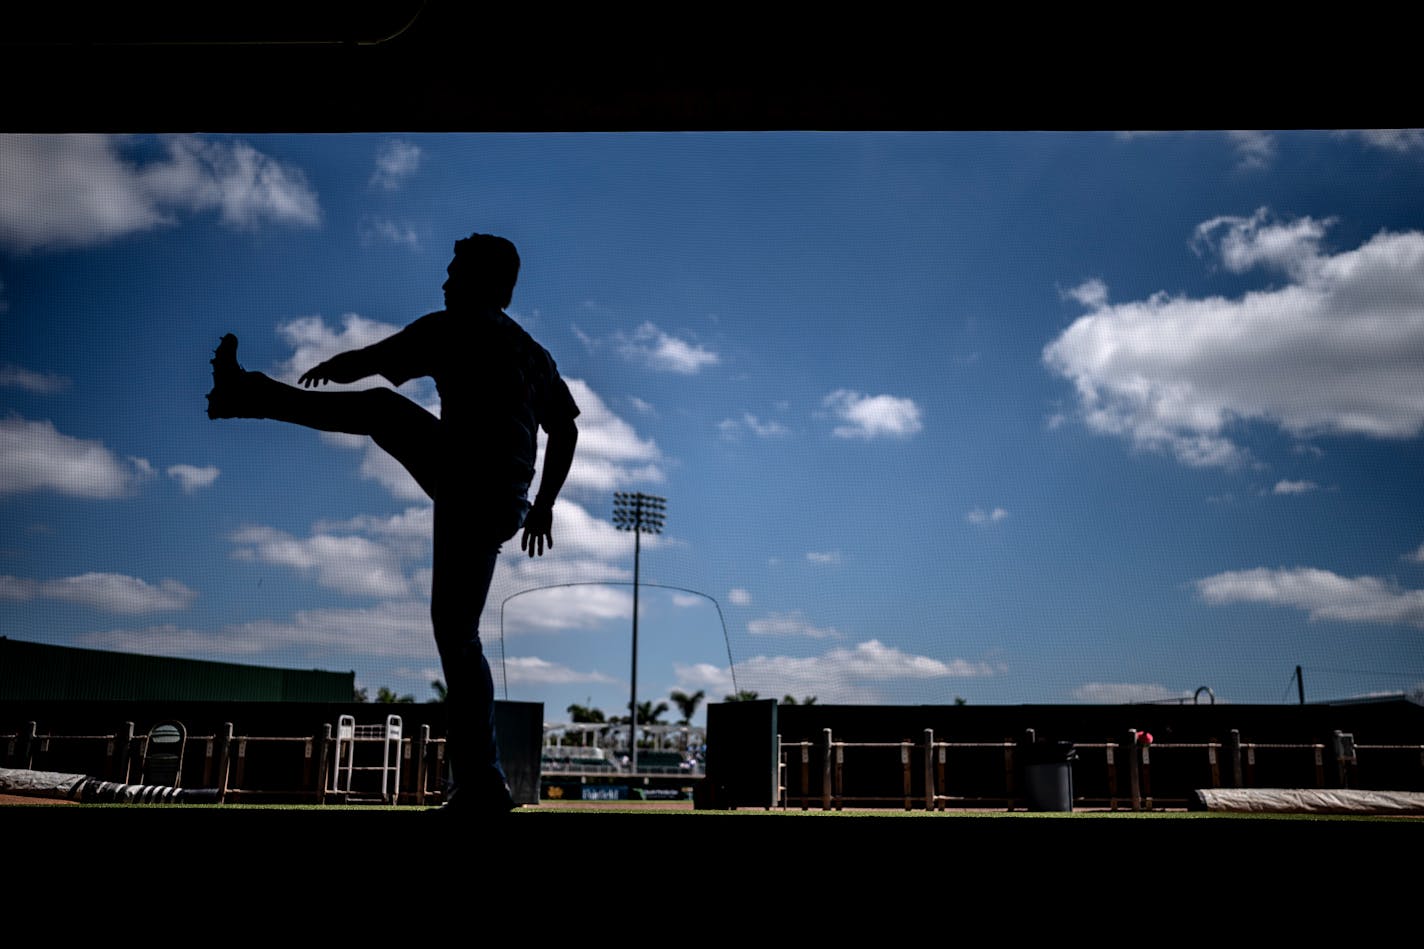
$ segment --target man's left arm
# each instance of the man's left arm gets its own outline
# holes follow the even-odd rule
[[[549,430],[539,490],[526,517],[520,549],[527,550],[530,557],[543,554],[545,546],[552,548],[552,512],[554,504],[568,476],[574,456],[578,437],[577,427],[572,418]]]

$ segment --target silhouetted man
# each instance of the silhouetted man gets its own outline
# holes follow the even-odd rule
[[[237,339],[230,334],[222,338],[213,358],[214,389],[208,394],[209,418],[269,418],[327,431],[367,435],[403,465],[435,503],[431,616],[447,688],[449,786],[443,812],[499,815],[515,807],[498,755],[492,673],[477,630],[501,546],[523,528],[521,546],[532,558],[552,546],[552,508],[570,470],[577,440],[577,406],[548,352],[502,311],[510,302],[521,263],[513,243],[492,235],[476,234],[456,242],[444,289],[446,309],[425,315],[378,343],[331,357],[305,372],[294,387],[241,368],[236,359]],[[309,391],[328,383],[352,383],[378,374],[396,386],[423,375],[434,378],[441,402],[439,418],[388,387],[332,392]],[[535,474],[538,428],[548,435],[540,487],[531,505],[527,496]]]

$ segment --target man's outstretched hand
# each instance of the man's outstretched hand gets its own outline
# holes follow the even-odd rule
[[[546,545],[551,549],[553,545],[551,529],[552,525],[552,508],[536,503],[529,510],[524,523],[524,532],[521,538],[521,550],[527,551],[530,557],[543,554]]]
[[[365,377],[369,372],[359,367],[357,358],[354,352],[345,352],[336,355],[314,366],[300,377],[299,385],[308,388],[325,384],[329,382],[340,383],[351,383]]]

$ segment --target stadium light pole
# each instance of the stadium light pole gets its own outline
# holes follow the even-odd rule
[[[629,728],[630,766],[633,773],[637,773],[637,748],[636,739],[637,717],[637,679],[640,539],[642,533],[658,534],[664,526],[666,499],[641,493],[614,492],[613,522],[619,530],[633,531],[635,539],[634,597],[632,619],[632,657]]]

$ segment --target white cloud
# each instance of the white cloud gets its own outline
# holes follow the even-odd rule
[[[1191,246],[1198,255],[1217,254],[1228,271],[1239,274],[1260,267],[1278,269],[1297,279],[1309,279],[1311,270],[1320,259],[1320,244],[1333,220],[1318,221],[1308,217],[1282,224],[1273,221],[1267,209],[1261,207],[1251,217],[1219,216],[1199,224],[1194,232]]]
[[[926,701],[943,700],[941,682],[946,679],[986,677],[998,674],[1003,670],[988,663],[959,660],[946,661],[910,654],[874,639],[850,647],[834,649],[822,655],[809,657],[758,656],[736,664],[736,678],[739,689],[754,691],[764,698],[779,698],[786,693],[800,697],[813,696],[822,704],[882,704],[916,699]],[[710,683],[713,677],[704,670],[703,677]]]
[[[1238,168],[1242,170],[1260,170],[1269,167],[1276,155],[1276,143],[1273,135],[1263,131],[1246,130],[1227,132],[1228,137],[1236,150],[1238,158]]]
[[[503,605],[503,634],[507,636],[541,632],[552,632],[595,628],[608,621],[632,618],[632,593],[630,588],[616,586],[586,585],[582,586],[555,586],[517,591]],[[494,630],[500,626],[497,615]]]
[[[359,449],[364,453],[358,470],[361,477],[377,482],[394,497],[403,501],[421,501],[429,497],[406,469],[392,456],[363,436],[358,436],[360,441],[353,445],[343,440],[338,443]]]
[[[63,391],[69,388],[71,381],[66,377],[53,374],[44,374],[12,365],[0,366],[0,386],[20,388],[35,394],[46,395]],[[0,306],[0,314],[5,311]]]
[[[46,581],[38,581],[10,576],[0,577],[0,599],[26,601],[39,598],[60,600],[80,604],[96,610],[113,613],[134,614],[180,610],[186,608],[196,597],[196,593],[177,580],[165,579],[155,586],[139,578],[113,573],[90,572],[82,575]]]
[[[504,672],[508,682],[512,685],[560,685],[578,683],[614,683],[618,680],[597,671],[581,672],[560,664],[552,663],[536,657],[507,657],[504,661]]]
[[[788,428],[780,422],[773,420],[764,420],[751,413],[744,413],[740,419],[726,419],[718,423],[718,428],[727,438],[736,438],[745,430],[760,438],[782,437],[788,434]]]
[[[200,659],[261,657],[270,664],[280,655],[286,663],[328,662],[333,655],[392,658],[407,662],[439,662],[430,622],[428,600],[406,599],[381,602],[363,609],[325,609],[301,611],[286,620],[265,619],[226,626],[215,634],[165,625],[136,630],[112,630],[90,633],[81,638],[87,647],[111,649],[155,655],[185,656]]]
[[[828,653],[827,657],[841,662],[849,674],[871,679],[934,678],[949,676],[964,677],[990,676],[996,673],[995,668],[987,663],[955,660],[948,663],[928,657],[908,654],[897,648],[887,646],[876,639],[858,644],[853,650],[838,649]]]
[[[720,358],[717,354],[698,345],[669,335],[650,322],[645,322],[632,335],[618,338],[618,349],[625,357],[642,363],[653,369],[681,374],[695,374],[705,367],[718,364]]]
[[[843,634],[833,628],[822,628],[811,625],[799,611],[775,613],[747,622],[747,631],[754,636],[782,636],[803,637],[815,639],[834,638],[841,638]]]
[[[259,639],[220,634],[211,634],[167,624],[134,630],[118,629],[92,632],[78,638],[78,643],[85,648],[101,649],[155,656],[168,656],[212,660],[216,657],[239,658],[250,658],[269,649],[272,643]]]
[[[1424,629],[1424,590],[1406,590],[1391,581],[1373,577],[1347,578],[1326,570],[1314,568],[1230,570],[1195,582],[1201,597],[1209,604],[1256,603],[1305,610],[1311,619],[1410,625]]]
[[[806,553],[806,558],[809,562],[820,565],[830,565],[839,564],[842,559],[840,551],[827,551],[823,552],[811,551]]]
[[[737,691],[730,668],[701,663],[690,665],[674,663],[674,672],[677,688],[690,694],[700,690],[705,692],[708,702],[721,701],[725,695],[733,695]]]
[[[1158,684],[1108,683],[1087,683],[1073,690],[1073,698],[1077,701],[1096,704],[1131,704],[1166,701],[1191,697],[1191,693],[1171,690]]]
[[[1409,554],[1405,555],[1405,558],[1414,562],[1424,563],[1424,544],[1421,544],[1421,546]]]
[[[996,507],[991,510],[975,509],[966,514],[966,521],[977,525],[982,524],[997,523],[1005,519],[1009,516],[1007,511],[1000,507]]]
[[[218,468],[214,466],[199,467],[187,464],[180,464],[167,467],[166,472],[168,476],[178,480],[185,493],[191,493],[197,490],[211,486],[218,477],[220,472]]]
[[[129,459],[126,464],[99,442],[78,439],[59,433],[50,421],[31,421],[12,415],[0,421],[0,495],[46,490],[77,497],[103,499],[120,497],[130,494],[139,482],[151,473],[151,467],[141,459]]]
[[[734,588],[729,591],[728,596],[729,602],[733,605],[743,606],[751,603],[752,598],[750,592],[741,588]],[[1424,550],[1423,546],[1420,550]]]
[[[239,140],[228,144],[184,136],[167,139],[170,163],[146,165],[141,176],[161,205],[174,205],[195,210],[217,209],[224,224],[247,227],[266,221],[314,226],[321,220],[316,194],[310,190],[301,169],[280,163]]]
[[[365,218],[358,225],[358,235],[363,245],[368,246],[379,242],[403,245],[416,250],[419,246],[419,236],[411,225],[398,223],[389,219],[375,218]]]
[[[341,317],[341,326],[339,330],[329,327],[321,316],[300,317],[278,325],[277,334],[292,350],[290,357],[278,364],[273,373],[275,377],[294,385],[303,373],[322,361],[341,352],[371,345],[398,332],[403,327],[369,319],[354,313],[348,313]],[[381,376],[374,376],[359,382],[347,385],[331,384],[323,387],[323,391],[370,388],[375,385],[388,385]]]
[[[394,190],[400,187],[403,182],[417,171],[423,153],[420,147],[412,143],[392,138],[382,143],[377,152],[375,159],[375,167],[371,180],[372,185],[388,190]]]
[[[1235,440],[1235,427],[1248,422],[1271,424],[1300,439],[1321,434],[1407,439],[1424,429],[1424,389],[1417,385],[1417,367],[1424,354],[1424,232],[1380,233],[1356,249],[1331,255],[1321,252],[1320,242],[1328,223],[1307,218],[1276,225],[1263,210],[1248,218],[1221,216],[1200,225],[1193,245],[1217,253],[1228,269],[1268,268],[1286,274],[1288,282],[1233,299],[1172,297],[1160,292],[1144,300],[1101,306],[1078,320],[1042,351],[1045,364],[1074,383],[1085,423],[1096,432],[1124,437],[1140,448],[1169,451],[1187,465],[1237,465],[1250,456]]]
[[[1088,308],[1095,309],[1103,307],[1107,302],[1107,285],[1099,278],[1091,278],[1071,289],[1061,292],[1061,296],[1071,299]]]
[[[360,515],[340,521],[319,521],[313,528],[315,532],[323,534],[336,533],[357,533],[380,538],[385,542],[396,546],[409,555],[418,555],[429,551],[429,546],[433,539],[433,507],[429,505],[410,507],[398,514],[385,516],[373,515]]]
[[[619,530],[610,520],[596,516],[579,503],[561,498],[554,508],[554,538],[561,555],[575,559],[586,558],[601,561],[624,561],[631,560],[633,541],[631,533]],[[644,550],[657,550],[665,541],[662,535],[644,535],[639,539]],[[607,501],[611,508],[612,498]]]
[[[596,517],[577,502],[561,498],[554,508],[554,548],[542,557],[530,558],[515,539],[506,544],[498,563],[480,628],[498,629],[503,605],[505,633],[591,629],[611,619],[631,619],[632,534],[618,530],[607,520]],[[643,549],[657,549],[666,539],[654,534],[642,537]]]
[[[911,399],[885,395],[872,396],[842,389],[828,394],[823,401],[823,406],[829,409],[841,423],[832,430],[836,437],[869,439],[883,436],[906,438],[922,430],[921,410]]]
[[[600,397],[583,380],[565,379],[580,410],[578,446],[567,483],[569,489],[600,493],[622,489],[640,482],[658,483],[665,479],[659,463],[662,459],[661,452],[653,440],[640,438],[633,427],[610,410]]]
[[[362,537],[319,534],[301,540],[271,527],[249,526],[233,532],[234,558],[288,567],[302,573],[314,575],[320,585],[345,593],[379,597],[398,597],[410,593],[411,584],[401,570],[398,556],[391,548]]]
[[[17,602],[25,602],[33,599],[38,595],[39,583],[32,579],[4,575],[0,575],[0,600],[7,600]]]
[[[21,252],[44,248],[80,246],[106,241],[138,231],[175,223],[174,214],[216,211],[225,225],[248,228],[266,222],[312,226],[320,222],[320,207],[301,170],[262,154],[243,141],[222,142],[186,135],[159,138],[162,158],[137,159],[126,154],[133,139],[91,134],[59,135],[9,134],[0,137],[0,244]]]
[[[1279,495],[1291,495],[1302,494],[1317,490],[1319,486],[1314,482],[1306,480],[1280,480],[1272,487],[1272,494]]]
[[[1385,150],[1398,152],[1419,151],[1424,150],[1424,130],[1416,129],[1375,129],[1371,130],[1360,130],[1356,133],[1368,145]]]

